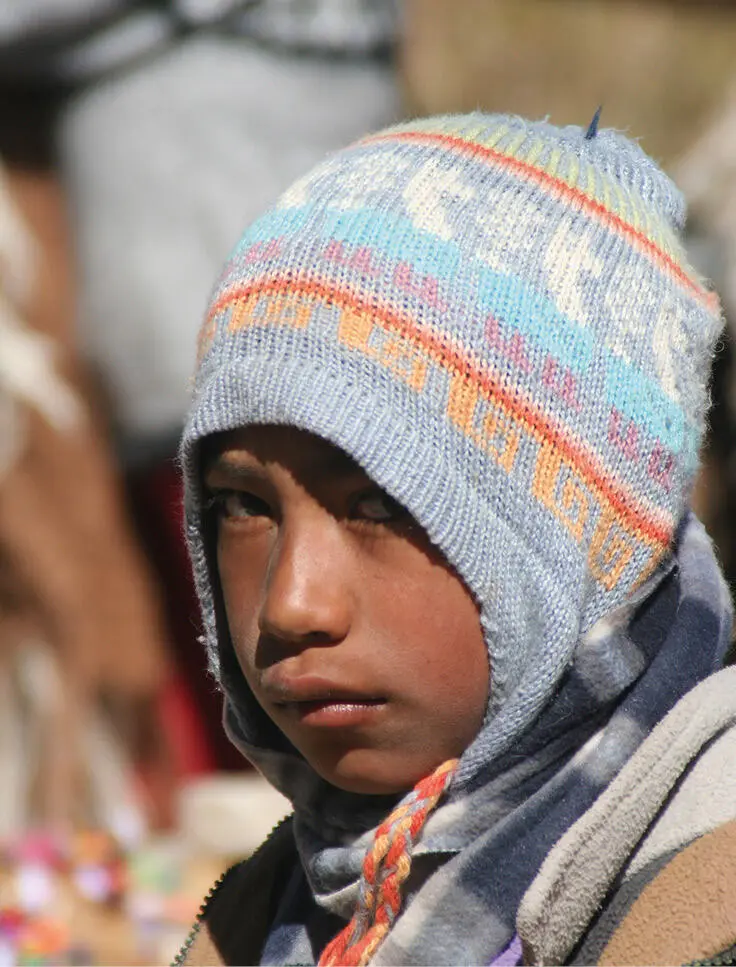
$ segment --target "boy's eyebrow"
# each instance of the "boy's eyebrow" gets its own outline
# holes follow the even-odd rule
[[[228,480],[251,480],[255,478],[263,479],[264,471],[259,467],[239,461],[230,454],[226,453],[218,453],[211,456],[206,462],[204,468],[204,475],[205,483],[210,476],[220,476]]]
[[[326,452],[302,458],[295,469],[300,473],[308,477],[314,474],[325,474],[336,477],[362,477],[367,476],[364,470],[342,451],[336,448],[332,448]],[[263,480],[267,474],[261,466],[241,460],[233,453],[226,451],[214,454],[205,464],[204,469],[205,482],[210,475],[222,475],[225,479],[245,481],[256,479]]]

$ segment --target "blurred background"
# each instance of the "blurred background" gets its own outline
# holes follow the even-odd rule
[[[229,862],[249,853],[289,807],[248,769],[223,736],[218,692],[205,672],[196,604],[183,542],[176,446],[187,404],[196,333],[215,276],[245,226],[292,181],[332,149],[403,116],[481,108],[586,125],[602,103],[604,124],[626,130],[675,177],[690,201],[689,241],[693,258],[722,294],[728,320],[736,307],[736,3],[701,0],[38,0],[0,0],[0,789],[0,963],[136,964],[171,960],[210,884]],[[729,581],[736,579],[736,381],[728,333],[716,361],[710,438],[694,502],[716,540]]]

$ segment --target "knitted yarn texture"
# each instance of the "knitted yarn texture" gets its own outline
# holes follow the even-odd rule
[[[201,523],[196,443],[209,434],[253,423],[290,424],[318,434],[349,453],[373,479],[412,513],[479,602],[491,669],[491,694],[485,729],[461,758],[453,785],[469,782],[480,765],[510,746],[550,699],[583,633],[667,563],[672,535],[690,496],[704,425],[709,364],[721,324],[718,302],[688,263],[680,237],[686,211],[677,189],[635,143],[609,129],[594,133],[506,116],[476,114],[415,120],[373,135],[330,157],[295,185],[245,233],[222,274],[201,332],[194,399],[183,442],[188,533],[214,673],[226,632],[218,627]]]
[[[320,967],[331,967],[335,965],[361,965],[369,963],[373,954],[389,931],[400,911],[402,898],[401,889],[410,872],[413,846],[420,834],[430,811],[435,807],[451,781],[457,766],[457,760],[448,760],[421,781],[377,829],[371,849],[367,853],[364,861],[356,912],[348,924],[323,951],[319,961]]]

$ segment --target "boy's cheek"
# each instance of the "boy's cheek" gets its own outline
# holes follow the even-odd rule
[[[224,607],[231,640],[241,666],[248,677],[246,667],[253,664],[259,634],[258,627],[258,613],[259,587],[252,577],[250,568],[242,566],[240,559],[241,555],[224,550],[218,545],[218,569]]]

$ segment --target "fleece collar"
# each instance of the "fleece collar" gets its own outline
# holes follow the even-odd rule
[[[520,901],[556,842],[588,811],[656,725],[690,689],[721,666],[730,638],[731,618],[728,594],[703,527],[691,515],[682,524],[672,573],[631,613],[617,613],[580,641],[574,661],[552,703],[509,753],[486,762],[474,786],[455,786],[428,821],[414,853],[415,875],[410,881],[402,915],[374,957],[375,964],[458,962],[489,963],[513,940]],[[320,934],[320,921],[332,912],[348,918],[354,904],[361,864],[377,823],[390,807],[382,800],[348,795],[327,787],[287,751],[254,746],[238,733],[237,709],[230,705],[229,731],[240,748],[296,804],[295,833],[302,866],[285,896],[263,954],[270,963],[313,962],[320,952],[311,948],[310,937]]]
[[[589,926],[609,890],[624,869],[630,878],[663,856],[671,856],[714,827],[736,817],[736,772],[723,775],[724,747],[719,745],[716,755],[703,760],[697,777],[689,777],[644,843],[639,845],[684,774],[700,757],[707,745],[720,737],[728,743],[731,753],[736,739],[736,667],[717,672],[690,691],[658,725],[594,805],[565,834],[550,854],[524,897],[518,914],[518,930],[523,942],[526,964],[563,964]],[[708,794],[708,778],[721,784],[721,797]],[[694,778],[701,793],[693,788],[689,778]]]

